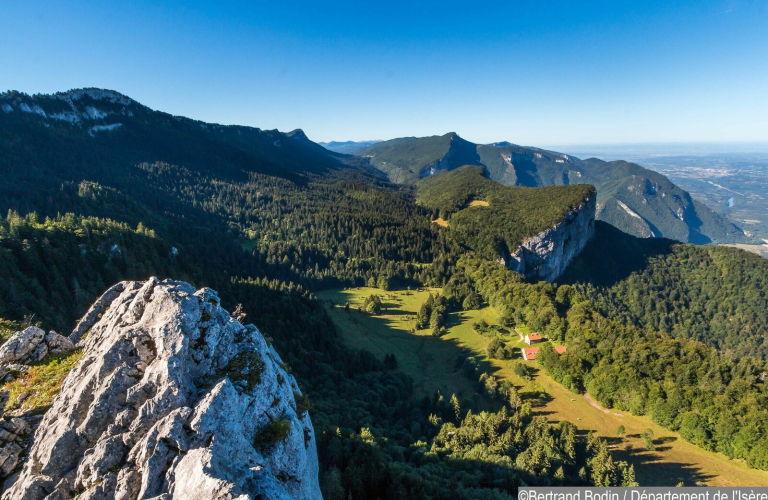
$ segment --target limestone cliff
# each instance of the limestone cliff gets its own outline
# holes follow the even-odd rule
[[[521,274],[528,280],[553,282],[564,272],[571,260],[579,254],[594,233],[594,224],[596,208],[596,195],[593,193],[585,199],[581,205],[567,214],[560,223],[536,235],[525,240],[515,253],[503,256],[502,261],[508,268]]]
[[[297,383],[285,370],[279,356],[253,325],[243,326],[219,305],[217,293],[209,289],[196,289],[187,283],[152,279],[146,282],[126,282],[106,296],[98,308],[103,311],[82,334],[83,357],[66,378],[57,397],[39,425],[23,469],[3,495],[3,500],[50,498],[117,499],[161,498],[238,499],[320,499],[314,431]]]

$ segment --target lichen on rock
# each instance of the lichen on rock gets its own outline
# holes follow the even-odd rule
[[[102,306],[98,321],[86,321],[88,335],[79,343],[84,355],[64,381],[61,391],[40,423],[23,469],[3,496],[3,500],[48,498],[117,499],[161,498],[320,499],[314,432],[308,412],[297,412],[294,394],[301,394],[294,377],[284,371],[279,356],[253,325],[243,326],[221,307],[217,294],[209,289],[197,289],[186,283],[152,278],[145,282],[123,282],[119,293]]]

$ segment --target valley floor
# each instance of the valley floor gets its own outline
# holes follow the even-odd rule
[[[429,329],[412,332],[418,310],[429,294],[440,290],[396,291],[391,292],[372,288],[321,291],[317,296],[326,306],[345,341],[352,347],[367,349],[381,359],[386,354],[395,354],[399,368],[414,378],[418,396],[432,395],[438,389],[448,398],[454,392],[462,400],[471,400],[475,409],[490,409],[490,403],[477,392],[477,383],[464,376],[459,369],[464,358],[473,356],[480,360],[483,370],[501,379],[510,380],[525,399],[533,405],[535,413],[546,416],[551,422],[570,420],[584,432],[594,431],[609,440],[615,459],[630,461],[635,465],[637,479],[641,485],[675,485],[681,482],[688,486],[699,484],[715,486],[768,486],[768,472],[750,469],[743,462],[731,460],[721,454],[706,451],[683,440],[678,435],[655,424],[649,418],[604,409],[587,395],[574,394],[564,388],[539,369],[535,361],[489,359],[484,348],[491,341],[472,330],[472,324],[482,318],[489,324],[497,323],[497,316],[493,308],[451,313],[447,323],[447,334],[439,338],[431,336]],[[385,309],[380,316],[372,316],[359,310],[365,297],[375,293],[381,296]],[[510,368],[512,363],[527,363],[535,372],[532,382],[521,379]],[[653,429],[655,450],[647,451],[640,435],[647,429]],[[517,334],[512,332],[509,339],[516,346],[521,346]],[[625,427],[625,435],[620,437],[615,433],[621,424]]]

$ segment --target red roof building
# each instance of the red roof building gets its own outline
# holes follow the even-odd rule
[[[540,342],[542,339],[541,335],[537,333],[530,333],[532,334],[527,334],[524,339],[526,343],[530,345],[531,344]]]
[[[566,353],[567,349],[565,346],[556,346],[555,345],[554,350],[557,354],[562,354]]]
[[[540,347],[527,347],[529,348],[524,348],[520,351],[522,351],[522,356],[524,360],[532,360],[536,358],[538,356]]]

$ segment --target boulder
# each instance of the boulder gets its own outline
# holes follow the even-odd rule
[[[65,337],[52,331],[47,334],[41,329],[35,326],[31,326],[23,330],[15,333],[0,348],[0,378],[5,377],[14,365],[26,365],[41,361],[48,353],[60,354],[72,351],[76,347]]]
[[[191,499],[321,499],[314,430],[305,406],[297,402],[301,392],[293,376],[287,373],[279,356],[254,325],[242,325],[220,306],[217,293],[205,288],[198,290],[186,283],[152,278],[145,282],[126,282],[82,340],[83,356],[63,382],[62,388],[34,434],[33,444],[22,469],[2,496],[2,500],[79,498],[84,499]]]

